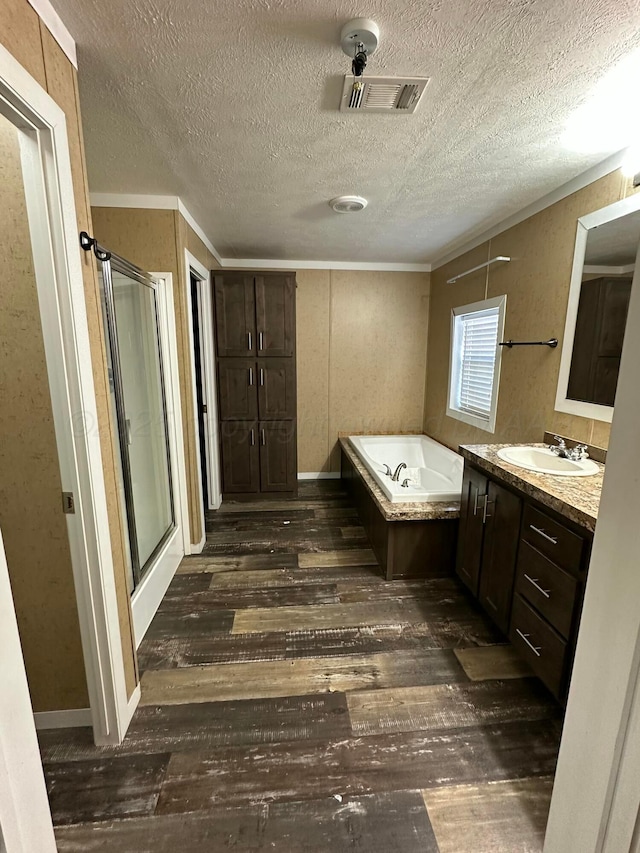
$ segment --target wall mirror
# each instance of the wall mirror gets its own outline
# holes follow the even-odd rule
[[[640,237],[640,195],[635,195],[578,219],[574,258],[555,409],[560,411],[611,423],[627,315]]]

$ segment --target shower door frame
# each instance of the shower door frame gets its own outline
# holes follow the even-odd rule
[[[155,293],[156,325],[160,364],[171,494],[173,525],[164,535],[146,562],[147,567],[131,594],[131,608],[136,648],[140,645],[181,560],[188,551],[189,529],[187,481],[183,438],[181,393],[179,376],[173,280],[172,273],[144,272],[122,257],[111,252],[111,261],[115,261],[115,270],[136,280],[143,286],[151,286]],[[121,400],[117,421],[119,445],[121,455],[128,517],[129,506],[133,506],[133,497],[129,490],[130,474],[128,466],[127,431],[120,415],[123,411],[122,389],[118,385],[118,371],[114,368],[119,356],[111,347],[116,397]],[[115,316],[109,309],[109,302],[112,298],[111,275],[105,276],[103,263],[103,279],[107,300],[109,333],[106,345],[111,346],[112,329],[116,327]]]

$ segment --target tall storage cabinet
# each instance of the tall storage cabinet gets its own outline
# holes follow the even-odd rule
[[[287,273],[214,273],[220,433],[224,495],[231,497],[248,497],[272,493],[295,495],[297,486],[297,416],[295,338],[295,276]]]

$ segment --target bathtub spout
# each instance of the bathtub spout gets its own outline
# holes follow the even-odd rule
[[[393,482],[398,482],[399,480],[400,475],[401,471],[407,467],[406,463],[402,462],[397,466],[397,467],[392,477]]]

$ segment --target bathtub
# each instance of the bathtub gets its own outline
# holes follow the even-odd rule
[[[362,435],[349,437],[350,443],[388,499],[392,502],[453,502],[460,501],[464,461],[461,456],[435,441],[423,435],[389,436]],[[397,466],[404,461],[408,468],[402,470],[398,482],[394,482],[385,472],[385,463],[394,473]],[[401,486],[408,477],[409,481],[406,487]]]

